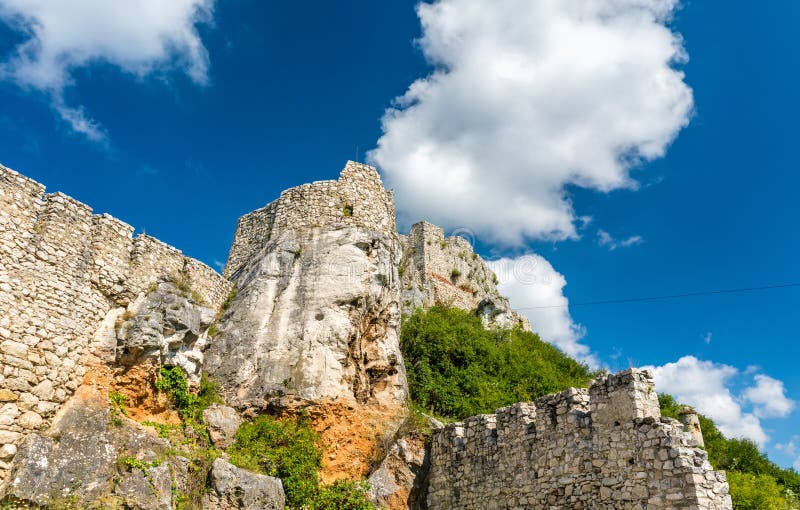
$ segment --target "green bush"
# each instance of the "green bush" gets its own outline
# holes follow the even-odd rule
[[[177,366],[168,368],[163,366],[160,371],[160,378],[154,382],[156,389],[167,394],[175,408],[180,412],[182,417],[187,424],[202,424],[202,412],[213,403],[222,403],[218,385],[205,374],[202,374],[198,394],[192,393],[189,389],[186,377],[182,369]]]
[[[372,510],[375,508],[367,498],[366,492],[370,486],[364,482],[355,482],[347,480],[340,480],[329,486],[322,487],[309,505],[310,510]]]
[[[276,419],[266,414],[241,425],[236,435],[236,441],[227,451],[233,464],[248,470],[280,478],[283,483],[288,508],[316,510],[370,510],[374,508],[366,498],[366,484],[348,481],[339,481],[330,486],[319,486],[318,475],[322,461],[322,451],[317,433],[311,429],[307,418],[289,419]]]
[[[278,420],[263,414],[251,422],[242,424],[237,432],[235,443],[227,450],[233,464],[248,470],[282,478],[289,507],[299,507],[314,497],[318,488],[318,479],[317,474],[321,466],[322,454],[318,445],[319,437],[304,420]]]
[[[476,414],[493,412],[497,408],[521,401],[527,401],[571,387],[585,387],[593,375],[585,366],[566,356],[551,345],[541,341],[537,335],[519,329],[507,330],[485,330],[479,317],[459,309],[438,306],[427,310],[418,310],[404,321],[401,333],[401,347],[405,361],[412,400],[430,413],[445,417],[459,419]]]
[[[788,502],[783,496],[783,491],[774,478],[768,475],[757,475],[732,471],[728,475],[731,497],[734,503],[734,509],[739,510],[787,510],[791,508]]]

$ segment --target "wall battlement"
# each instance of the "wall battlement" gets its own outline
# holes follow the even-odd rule
[[[289,230],[304,231],[320,227],[332,229],[348,226],[355,226],[379,232],[391,237],[396,237],[394,196],[392,191],[386,190],[375,168],[364,164],[348,161],[338,180],[325,180],[302,185],[283,191],[278,199],[267,205],[241,217],[238,222],[234,239],[223,275],[230,278],[263,246],[277,233]]]
[[[29,432],[46,428],[54,414],[78,387],[86,370],[102,356],[93,338],[101,322],[112,309],[126,307],[159,278],[181,275],[189,280],[195,293],[211,307],[218,307],[229,293],[232,285],[207,265],[185,256],[178,250],[146,235],[133,236],[133,227],[107,214],[94,214],[90,207],[62,193],[45,194],[44,186],[0,164],[0,364],[3,368],[0,379],[0,481],[14,453],[17,441]]]
[[[573,389],[497,410],[495,415],[481,415],[448,425],[435,435],[431,452],[428,503],[430,509],[486,508],[491,509],[556,508],[650,509],[670,508],[731,509],[725,473],[713,471],[704,450],[698,449],[692,437],[677,420],[661,417],[650,372],[631,369],[618,374],[599,376],[588,389]]]

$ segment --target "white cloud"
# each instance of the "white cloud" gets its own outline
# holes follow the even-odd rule
[[[27,40],[18,46],[12,57],[0,67],[0,75],[19,84],[45,93],[50,97],[57,112],[74,130],[95,141],[105,139],[105,133],[97,122],[87,117],[82,107],[70,107],[64,104],[64,90],[73,83],[72,71],[99,61],[111,64],[139,78],[159,70],[179,67],[197,84],[207,84],[208,56],[196,29],[196,23],[211,21],[213,0],[140,0],[124,2],[111,2],[104,0],[79,0],[63,1],[41,0],[0,0],[0,20],[28,36]]]
[[[424,218],[448,228],[466,224],[491,241],[518,245],[528,238],[559,240],[577,237],[575,213],[564,187],[571,183],[603,191],[637,186],[628,173],[635,164],[663,156],[668,145],[688,122],[693,103],[691,91],[672,64],[686,59],[680,36],[665,26],[679,0],[496,0],[440,0],[431,4],[421,3],[417,8],[424,32],[419,44],[427,60],[437,67],[430,76],[416,80],[382,117],[383,136],[369,156],[396,190],[402,224]]]
[[[705,344],[710,344],[712,341],[713,334],[712,332],[708,332],[704,335],[703,336],[703,340]]]
[[[611,251],[613,251],[620,247],[628,247],[641,244],[645,241],[641,235],[634,235],[622,240],[617,240],[604,230],[601,229],[597,231],[598,237],[597,243],[601,246],[606,246]]]
[[[752,440],[762,447],[766,444],[768,437],[761,424],[761,418],[787,416],[795,404],[784,396],[784,386],[782,382],[762,374],[756,374],[752,378],[756,385],[747,387],[739,398],[735,397],[730,388],[735,381],[750,375],[746,372],[742,373],[735,367],[710,361],[700,360],[693,356],[685,356],[675,362],[656,367],[644,367],[653,370],[657,391],[671,394],[680,402],[693,406],[700,412],[712,418],[723,433],[729,437],[744,437]]]
[[[508,257],[486,263],[495,272],[499,281],[498,287],[501,293],[509,298],[512,307],[530,319],[532,328],[544,340],[554,344],[567,354],[595,368],[600,364],[586,345],[579,343],[585,334],[584,328],[574,322],[569,312],[568,301],[562,291],[567,282],[563,275],[556,271],[546,259],[536,254],[531,254],[512,259]]]
[[[786,397],[784,383],[781,381],[762,374],[756,374],[754,378],[756,385],[745,390],[742,397],[755,406],[754,412],[758,416],[763,418],[776,417],[785,417],[789,415],[794,408],[795,402]]]
[[[781,452],[789,457],[795,457],[800,451],[800,436],[794,436],[786,443],[779,443],[775,445],[775,449]],[[796,458],[793,464],[793,469],[800,471],[800,456]]]

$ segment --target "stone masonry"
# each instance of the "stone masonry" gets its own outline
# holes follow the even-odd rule
[[[586,389],[573,389],[497,410],[496,414],[471,417],[462,422],[449,424],[435,435],[431,451],[428,502],[429,509],[609,509],[700,509],[719,510],[732,508],[725,473],[712,470],[705,453],[677,420],[661,417],[651,372],[632,369],[613,375],[601,375]]]
[[[426,222],[419,222],[412,226],[409,234],[401,237],[403,256],[400,267],[404,313],[410,313],[418,307],[429,307],[439,303],[479,313],[487,326],[492,325],[504,327],[521,326],[530,331],[530,325],[527,319],[512,310],[507,299],[499,294],[495,274],[474,251],[468,240],[458,235],[446,237],[442,228]]]
[[[100,330],[107,317],[117,316],[160,278],[180,275],[190,281],[195,292],[210,307],[217,308],[230,292],[231,284],[206,265],[182,255],[180,251],[146,235],[132,236],[134,228],[106,214],[94,215],[90,207],[60,193],[44,194],[44,186],[0,165],[0,368],[0,482],[4,477],[20,440],[29,433],[47,428],[53,415],[78,387],[88,367],[114,356]]]

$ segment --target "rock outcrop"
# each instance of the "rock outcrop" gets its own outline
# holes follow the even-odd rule
[[[285,503],[285,497],[281,481],[276,478],[249,472],[233,465],[223,459],[216,459],[213,464],[210,474],[210,490],[204,501],[203,508],[207,510],[283,510]]]
[[[284,191],[277,201],[240,219],[225,271],[239,290],[219,326],[221,332],[207,351],[206,370],[221,382],[229,403],[241,408],[263,408],[269,399],[288,394],[307,400],[342,399],[364,404],[403,405],[408,391],[399,343],[400,318],[398,268],[400,252],[394,221],[393,196],[384,189],[376,170],[349,161],[338,181],[323,181]]]
[[[463,237],[445,237],[440,227],[417,223],[406,237],[396,233],[393,193],[385,189],[374,167],[348,162],[337,181],[322,181],[287,190],[273,203],[240,218],[223,276],[149,236],[132,236],[133,228],[61,194],[44,195],[44,187],[0,165],[0,502],[13,507],[54,506],[166,509],[188,504],[208,509],[284,507],[282,481],[234,467],[220,450],[230,446],[242,421],[267,412],[279,417],[303,416],[319,434],[325,451],[319,479],[326,484],[342,478],[371,480],[370,498],[388,508],[697,508],[724,510],[731,508],[724,474],[713,471],[697,444],[676,420],[660,419],[650,376],[637,370],[600,378],[588,389],[575,389],[445,426],[428,438],[404,427],[408,390],[399,342],[401,313],[436,303],[461,307],[480,315],[488,327],[530,327],[498,292],[492,273]],[[201,417],[181,410],[154,383],[166,366],[165,377],[179,372],[183,397],[203,384],[206,371],[218,382],[226,403],[207,408]]]
[[[20,445],[2,496],[23,505],[42,505],[69,504],[77,507],[125,505],[129,508],[147,509],[154,508],[171,509],[172,505],[170,466],[158,462],[159,455],[169,448],[169,443],[152,435],[132,420],[120,416],[113,427],[107,399],[97,387],[83,385],[71,400],[60,410],[48,432],[28,434]],[[126,467],[123,460],[137,459],[141,469]]]
[[[403,256],[400,267],[403,305],[403,313],[409,314],[417,308],[427,308],[437,304],[456,307],[479,314],[487,327],[500,327],[509,328],[517,326],[530,330],[529,320],[513,311],[507,299],[498,292],[496,275],[474,251],[469,241],[461,235],[445,236],[441,228],[426,222],[420,222],[413,225],[409,234],[401,237]]]

